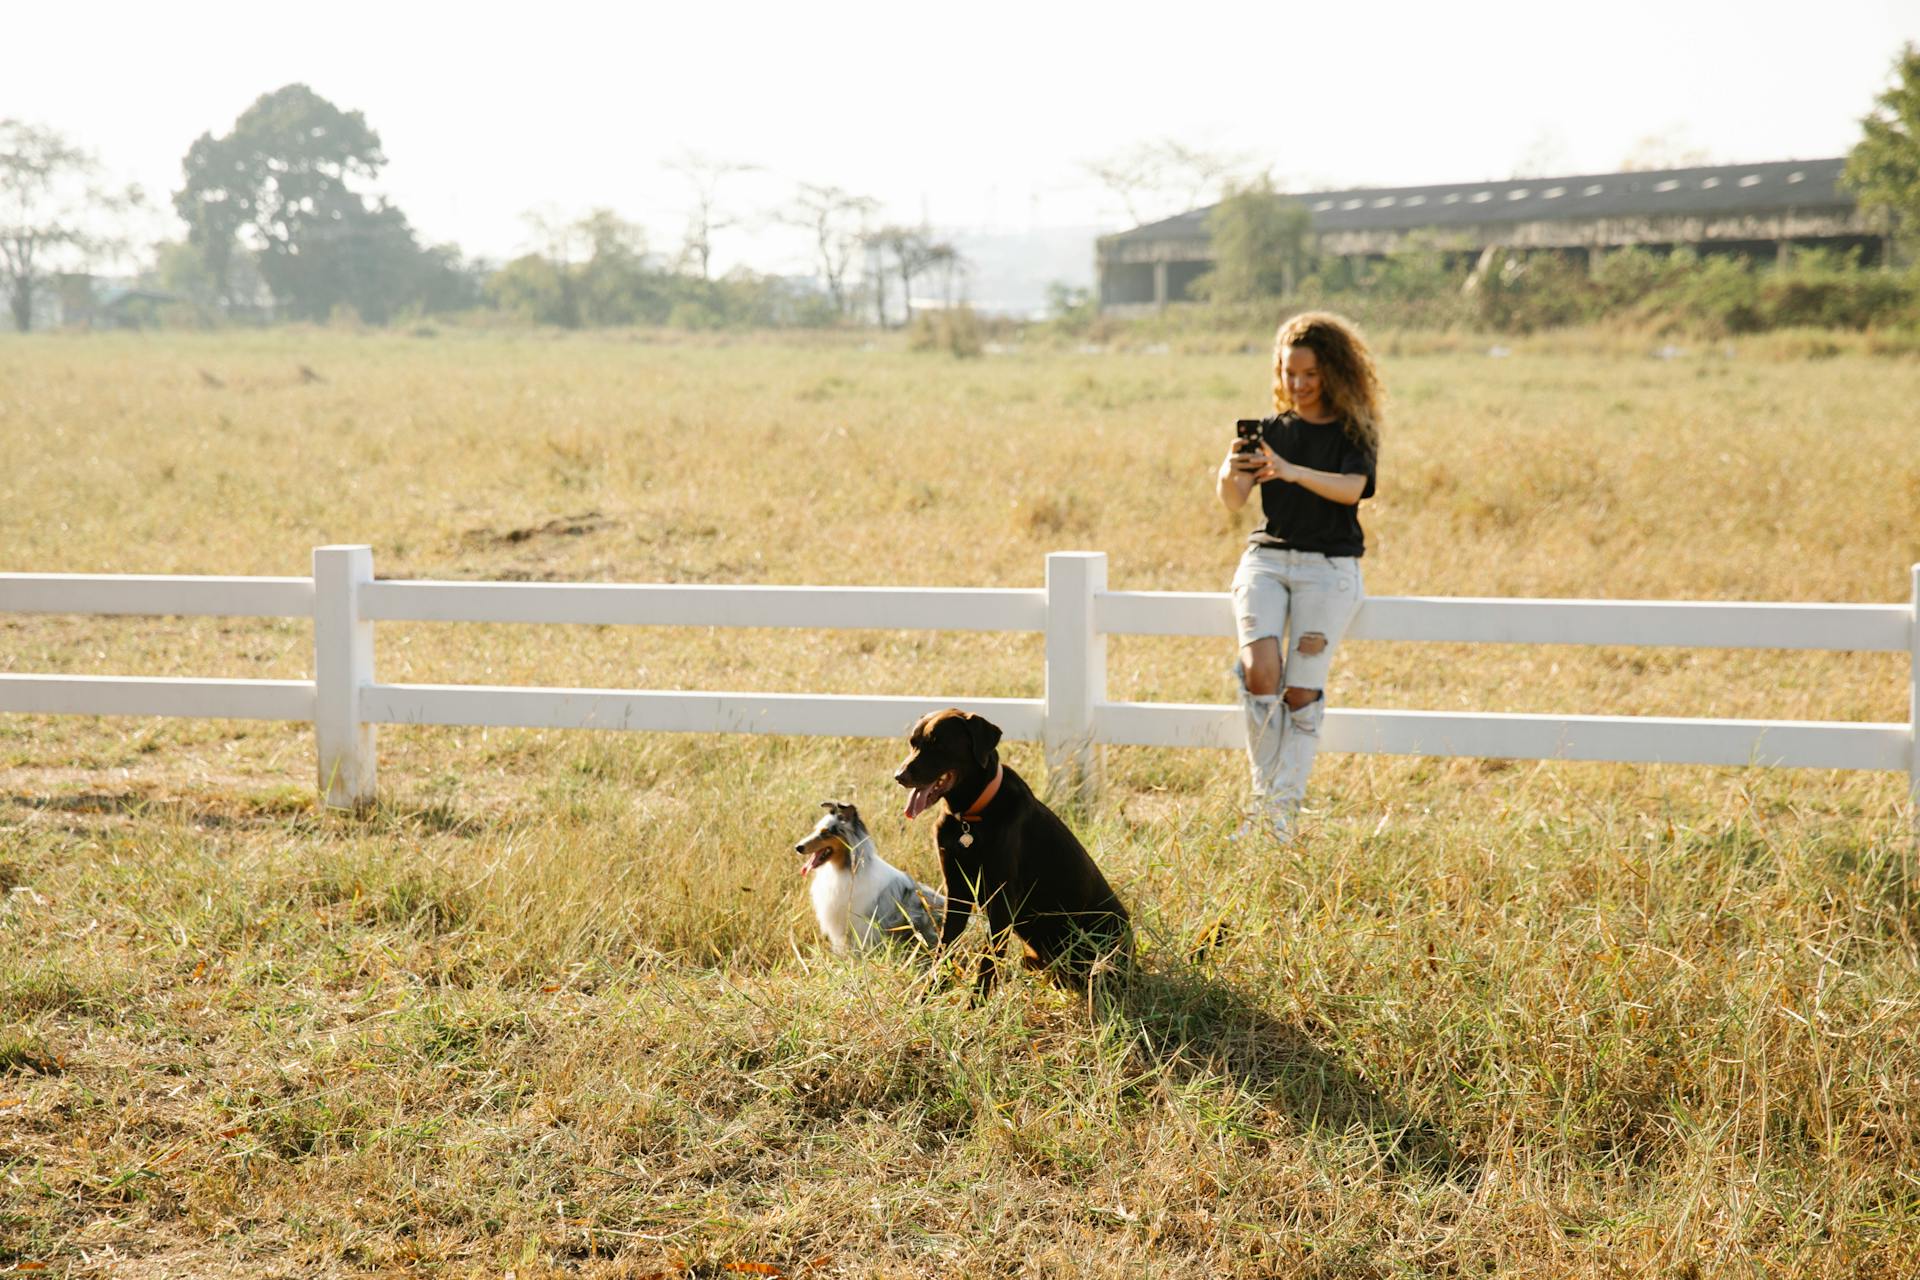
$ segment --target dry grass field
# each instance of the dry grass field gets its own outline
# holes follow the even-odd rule
[[[358,818],[315,808],[311,733],[295,725],[0,716],[0,1269],[58,1275],[1127,1276],[1911,1276],[1920,1270],[1920,874],[1897,775],[1325,757],[1297,848],[1248,850],[1227,842],[1245,766],[1228,752],[1112,751],[1105,794],[1069,815],[1142,923],[1145,970],[1125,1009],[1099,1019],[1036,980],[1010,981],[984,1005],[910,963],[842,963],[821,952],[789,849],[828,796],[861,802],[889,859],[934,879],[928,824],[901,820],[896,743],[392,728],[381,731],[382,805]],[[295,333],[0,339],[0,570],[304,575],[314,544],[369,542],[381,577],[1035,586],[1048,550],[1104,549],[1117,589],[1224,590],[1245,524],[1213,505],[1209,477],[1235,418],[1266,403],[1263,353],[1014,350],[967,363],[849,339]],[[1796,334],[1657,357],[1626,338],[1567,334],[1494,357],[1470,338],[1383,338],[1392,405],[1366,570],[1371,593],[1903,601],[1920,547],[1920,362]],[[1038,637],[381,624],[377,660],[384,680],[1038,697]],[[1352,644],[1334,671],[1334,705],[1904,721],[1908,670],[1898,656]],[[287,622],[2,616],[0,671],[304,677],[310,632]],[[1224,644],[1131,638],[1110,643],[1114,697],[1226,702]]]

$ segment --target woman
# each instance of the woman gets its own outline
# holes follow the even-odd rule
[[[1241,684],[1254,802],[1237,836],[1264,830],[1283,840],[1290,837],[1318,746],[1328,671],[1338,644],[1364,596],[1359,561],[1365,550],[1357,504],[1374,494],[1381,392],[1373,358],[1351,322],[1330,313],[1303,313],[1281,324],[1275,341],[1274,417],[1260,422],[1258,443],[1236,444],[1218,468],[1215,492],[1229,511],[1239,511],[1259,484],[1264,521],[1251,535],[1232,585],[1240,652],[1234,673]],[[1289,639],[1284,662],[1280,641]]]

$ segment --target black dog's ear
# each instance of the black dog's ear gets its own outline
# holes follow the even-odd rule
[[[995,749],[1002,736],[1001,728],[982,717],[969,715],[965,721],[973,754],[980,767],[987,768],[994,762]]]

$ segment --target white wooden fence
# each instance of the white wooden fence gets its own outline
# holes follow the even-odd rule
[[[925,711],[954,705],[992,717],[1009,739],[1043,742],[1050,766],[1090,770],[1100,744],[1232,748],[1243,742],[1235,706],[1108,701],[1104,637],[1115,634],[1232,637],[1230,598],[1223,593],[1109,592],[1105,553],[1063,552],[1047,556],[1045,589],[961,589],[495,583],[375,580],[370,548],[332,545],[314,550],[312,578],[0,574],[0,613],[312,617],[314,625],[314,680],[245,680],[0,674],[0,712],[302,720],[315,725],[321,785],[328,804],[345,807],[370,801],[376,782],[375,726],[383,723],[896,737]],[[1638,645],[1906,652],[1911,664],[1907,723],[1860,723],[1330,709],[1323,731],[1326,750],[1375,753],[1906,771],[1920,809],[1920,567],[1915,565],[1908,605],[1734,603],[1385,597],[1368,599],[1349,631],[1349,638],[1433,642]],[[374,622],[399,620],[846,629],[1025,631],[1045,633],[1045,698],[904,697],[387,684],[375,677]]]

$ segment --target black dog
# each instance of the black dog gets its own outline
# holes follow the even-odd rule
[[[951,944],[965,927],[975,906],[985,908],[991,932],[990,946],[976,976],[975,991],[982,996],[993,986],[1010,930],[1026,944],[1028,964],[1048,969],[1058,981],[1085,989],[1095,976],[1123,972],[1130,964],[1133,942],[1129,914],[1078,839],[1014,770],[999,763],[997,747],[1002,731],[986,719],[952,709],[922,717],[909,735],[910,752],[894,779],[913,790],[905,811],[910,820],[941,799],[948,810],[935,829],[947,904],[940,942]]]

